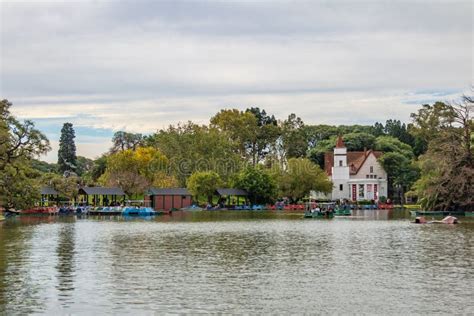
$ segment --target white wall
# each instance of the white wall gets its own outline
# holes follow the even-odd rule
[[[333,186],[332,197],[331,195],[332,200],[344,199],[348,199],[350,195],[350,188],[348,184],[348,180],[346,179],[342,179],[336,180],[338,179],[333,179]],[[343,189],[341,192],[340,187],[341,183],[343,187]]]
[[[387,175],[385,171],[377,160],[377,159],[373,153],[371,152],[365,161],[363,165],[359,170],[357,174],[351,176],[351,179],[366,179],[366,175],[370,174],[377,175],[377,179],[381,178],[383,179],[387,179]],[[371,174],[370,171],[370,166],[373,166],[373,171]]]

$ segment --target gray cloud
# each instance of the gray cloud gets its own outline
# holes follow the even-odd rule
[[[195,120],[204,122],[221,107],[263,106],[283,118],[292,111],[304,117],[305,121],[331,123],[371,122],[392,117],[406,119],[420,101],[454,98],[472,85],[472,1],[384,1],[380,2],[328,1],[225,2],[221,1],[144,1],[6,2],[1,3],[0,91],[2,96],[13,100],[18,116],[34,118],[67,117],[80,126],[148,132],[178,121]]]

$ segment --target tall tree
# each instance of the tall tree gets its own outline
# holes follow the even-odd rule
[[[288,117],[282,124],[282,142],[285,152],[285,157],[286,159],[298,157],[305,157],[308,149],[308,142],[304,127],[304,123],[301,118],[298,117],[293,113],[288,116]]]
[[[217,188],[221,185],[222,181],[218,174],[212,171],[202,171],[200,172],[196,172],[192,174],[189,178],[187,182],[187,187],[193,195],[197,198],[200,196],[206,196],[208,202],[211,203],[213,195],[214,195]]]
[[[252,113],[255,117],[257,126],[255,130],[255,137],[251,137],[249,141],[246,145],[246,148],[251,158],[252,165],[254,166],[266,158],[266,157],[276,145],[276,142],[280,135],[281,131],[277,121],[273,115],[269,116],[265,110],[261,110],[257,107],[253,107],[246,110],[247,113]]]
[[[191,174],[197,171],[215,171],[225,182],[234,173],[241,169],[242,161],[242,157],[227,134],[217,128],[200,125],[189,122],[188,123],[171,126],[165,130],[161,130],[147,138],[147,144],[158,149],[170,158],[170,167],[181,186],[185,186],[187,180]]]
[[[58,168],[61,173],[77,172],[77,161],[75,140],[75,133],[72,123],[64,123],[61,130],[61,134],[59,142],[58,159]]]
[[[34,126],[33,122],[27,120],[23,122],[18,121],[10,112],[11,103],[7,100],[2,100],[0,103],[0,206],[8,209],[13,207],[18,208],[22,208],[30,206],[39,198],[39,187],[36,179],[39,175],[38,171],[33,170],[30,166],[32,159],[46,153],[50,148],[48,139],[38,130]]]
[[[173,187],[177,186],[177,182],[175,178],[168,173],[169,160],[162,152],[152,147],[140,147],[134,151],[130,149],[118,152],[107,157],[107,165],[105,173],[101,177],[101,181],[106,184],[113,186],[119,186],[129,195],[133,195],[142,194],[146,188],[151,186],[158,187]]]
[[[348,151],[362,151],[365,149],[372,149],[374,148],[376,137],[371,134],[363,132],[354,132],[352,133],[344,134],[343,137],[346,148],[347,147]]]
[[[264,169],[262,166],[256,165],[258,166],[249,166],[238,173],[233,180],[233,187],[246,190],[249,194],[250,200],[254,203],[263,203],[271,201],[276,197],[277,191],[277,185],[275,180],[268,170]]]
[[[234,109],[226,109],[221,111],[211,118],[211,127],[216,128],[225,133],[238,151],[243,159],[250,160],[251,156],[248,151],[248,148],[257,143],[258,139],[258,124],[256,116],[251,112],[245,112]]]
[[[112,140],[113,144],[112,148],[110,150],[111,153],[114,153],[130,149],[131,150],[136,150],[139,146],[143,144],[144,138],[142,134],[138,134],[130,133],[122,131],[117,131],[113,136]]]
[[[313,190],[318,192],[329,193],[332,189],[332,184],[323,170],[317,165],[305,158],[291,158],[288,162],[288,169],[281,172],[278,182],[279,182],[279,188],[282,195],[290,198],[294,202],[296,202],[308,194]]]
[[[465,96],[462,104],[452,104],[436,103],[432,106],[426,105],[416,113],[412,114],[414,122],[414,132],[420,135],[424,135],[428,140],[428,150],[420,159],[422,176],[414,186],[424,207],[441,210],[455,210],[460,209],[468,210],[474,208],[474,171],[472,130],[474,125],[471,114],[474,108],[473,98]]]

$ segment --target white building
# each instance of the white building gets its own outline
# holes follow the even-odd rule
[[[344,144],[342,137],[339,136],[333,152],[329,152],[325,154],[325,170],[333,184],[333,190],[331,196],[332,200],[346,199],[354,201],[359,200],[373,200],[378,201],[381,196],[387,196],[387,174],[381,165],[377,160],[382,154],[382,152],[370,150],[355,152],[348,152]]]

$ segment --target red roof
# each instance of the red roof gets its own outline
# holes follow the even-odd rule
[[[338,138],[336,144],[336,148],[344,148],[345,146],[342,136],[338,136]]]
[[[384,153],[380,151],[367,150],[369,151],[361,151],[347,152],[347,163],[350,168],[350,174],[353,175],[357,174],[359,170],[362,166],[369,155],[373,153],[377,159]],[[334,161],[334,152],[325,152],[324,169],[328,175],[332,175],[332,169]]]

